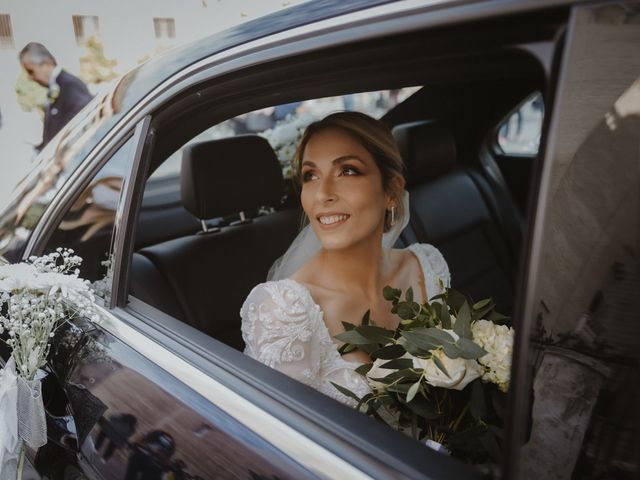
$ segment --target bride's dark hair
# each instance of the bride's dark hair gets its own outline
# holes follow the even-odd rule
[[[381,173],[383,188],[386,193],[395,199],[396,208],[395,217],[395,222],[401,222],[405,214],[402,199],[402,194],[404,186],[404,164],[395,141],[388,127],[382,122],[363,113],[350,111],[333,113],[321,120],[310,124],[305,131],[295,153],[293,165],[296,179],[300,182],[301,167],[306,146],[312,136],[322,130],[336,128],[343,130],[361,144],[373,157]],[[391,228],[390,212],[386,211],[384,232],[386,232]]]

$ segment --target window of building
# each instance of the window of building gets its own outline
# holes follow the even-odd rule
[[[175,25],[175,19],[171,18],[153,18],[154,26],[155,37],[157,42],[160,47],[166,46],[172,43],[176,36]]]
[[[82,46],[86,44],[90,38],[99,35],[99,20],[97,16],[90,16],[74,15],[72,17],[75,37],[77,45]]]
[[[14,49],[15,47],[12,28],[10,15],[6,14],[0,14],[0,49]]]

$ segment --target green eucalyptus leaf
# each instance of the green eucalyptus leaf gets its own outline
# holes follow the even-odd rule
[[[392,383],[396,380],[390,377],[391,374],[388,375],[383,377],[369,377],[369,379],[374,381],[377,382],[387,385]]]
[[[438,328],[433,327],[429,328],[423,328],[415,329],[401,333],[402,336],[413,341],[420,346],[421,341],[425,346],[421,348],[428,348],[426,345],[430,344],[438,347],[444,344],[454,344],[455,342],[454,338],[447,332]]]
[[[364,352],[368,355],[371,356],[372,353],[380,348],[379,344],[377,343],[368,343],[370,344],[358,345],[358,349]]]
[[[411,402],[418,392],[418,391],[420,387],[420,381],[419,381],[415,383],[409,388],[409,389],[407,393],[406,400],[407,403]]]
[[[432,302],[435,300],[446,300],[447,298],[447,293],[443,293],[431,297],[430,301]]]
[[[439,356],[435,355],[431,357],[438,369],[440,370],[449,378],[451,378],[449,374],[444,365],[438,357]]]
[[[424,349],[419,347],[413,343],[404,339],[403,345],[407,352],[414,356],[424,358],[430,356],[430,349]]]
[[[356,326],[357,325],[347,322],[341,322],[345,331],[349,331],[354,329]]]
[[[381,365],[380,364],[380,368],[401,370],[413,368],[413,360],[404,358],[398,358],[389,361]]]
[[[487,298],[477,302],[473,305],[473,309],[476,310],[480,310],[492,303],[492,299],[491,298]]]
[[[413,288],[411,287],[409,287],[406,292],[405,295],[405,301],[411,303],[413,302],[414,295],[413,294]]]
[[[492,311],[486,318],[486,320],[492,321],[494,323],[500,325],[506,324],[510,317],[501,314],[495,311]]]
[[[355,369],[356,373],[357,373],[364,376],[371,370],[373,364],[371,363],[367,363],[362,365],[361,365]]]
[[[406,369],[398,370],[389,374],[384,378],[387,380],[393,381],[397,381],[400,383],[413,383],[421,378],[421,374],[411,368]]]
[[[358,329],[353,329],[348,331],[337,334],[335,338],[343,342],[352,344],[357,345],[364,345],[371,344],[372,340],[364,336],[358,332]]]
[[[367,310],[364,315],[362,319],[361,325],[366,326],[370,324],[370,310]]]
[[[429,329],[420,328],[420,329],[409,330],[401,332],[401,337],[405,339],[405,347],[412,355],[416,350],[416,348],[427,352],[437,348],[442,344],[426,331]]]
[[[459,356],[465,359],[477,359],[487,354],[487,352],[482,347],[471,340],[466,338],[460,338],[456,343],[460,350],[460,354]]]
[[[449,289],[447,292],[447,304],[452,307],[457,312],[467,300],[465,296],[461,293],[453,289]]]
[[[372,353],[372,358],[387,359],[395,359],[405,354],[406,352],[405,348],[402,345],[394,344],[393,345],[389,345],[379,349]]]
[[[344,387],[333,382],[329,382],[344,395],[353,399],[359,402],[360,402],[360,398],[354,393],[348,389]]]
[[[455,343],[444,343],[442,346],[445,355],[451,359],[455,359],[461,357],[462,355],[462,351],[460,347],[458,346],[457,342],[453,342]]]
[[[354,330],[364,337],[371,341],[367,343],[379,343],[386,344],[393,339],[395,332],[392,330],[388,330],[381,327],[370,325],[365,326],[359,326]]]
[[[393,288],[389,286],[385,286],[383,289],[383,296],[385,300],[394,302],[394,303],[398,301],[401,295],[401,290]]]
[[[355,345],[347,343],[346,343],[339,347],[338,352],[342,355],[350,353],[356,350],[357,348]]]
[[[436,313],[438,319],[443,329],[451,330],[451,318],[448,309],[445,305],[438,302],[435,302],[432,306]]]
[[[492,303],[487,306],[481,309],[476,311],[476,310],[472,311],[472,320],[486,319],[486,316],[495,308],[495,304]]]
[[[402,319],[412,319],[415,317],[416,313],[411,303],[405,302],[400,302],[397,306],[397,315]]]
[[[469,304],[465,301],[457,312],[456,322],[453,327],[454,332],[461,338],[472,338],[471,327],[470,328],[471,318],[471,314]]]
[[[392,385],[389,385],[386,389],[387,392],[390,392],[402,394],[405,398],[408,391],[412,384],[408,383],[396,383]]]

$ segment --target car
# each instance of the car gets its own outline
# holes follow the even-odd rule
[[[49,442],[27,457],[40,478],[134,479],[145,478],[631,478],[639,473],[638,358],[640,67],[640,7],[637,1],[598,2],[560,0],[414,1],[316,0],[258,19],[165,53],[124,75],[110,91],[98,95],[50,142],[0,211],[0,254],[3,262],[18,262],[62,247],[73,248],[84,260],[80,274],[95,284],[100,322],[76,317],[56,334],[43,383]],[[411,220],[398,246],[427,241],[440,249],[450,266],[453,286],[475,299],[492,296],[501,311],[509,315],[516,332],[509,393],[502,414],[500,461],[472,466],[423,445],[244,355],[239,310],[251,287],[265,280],[270,265],[283,253],[299,229],[300,208],[287,159],[304,124],[335,109],[355,109],[376,116],[392,128],[407,167],[407,188],[411,197]],[[4,363],[9,349],[0,348]]]

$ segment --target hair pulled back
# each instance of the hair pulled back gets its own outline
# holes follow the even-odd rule
[[[347,133],[365,148],[372,156],[381,173],[383,191],[396,201],[395,222],[401,222],[405,214],[402,199],[402,195],[404,184],[404,165],[399,150],[390,130],[383,122],[361,112],[348,111],[333,113],[323,119],[312,123],[307,127],[297,148],[294,158],[293,167],[296,179],[301,183],[301,167],[306,146],[315,133],[328,129],[339,129]],[[384,232],[388,231],[392,225],[390,211],[386,211]]]

